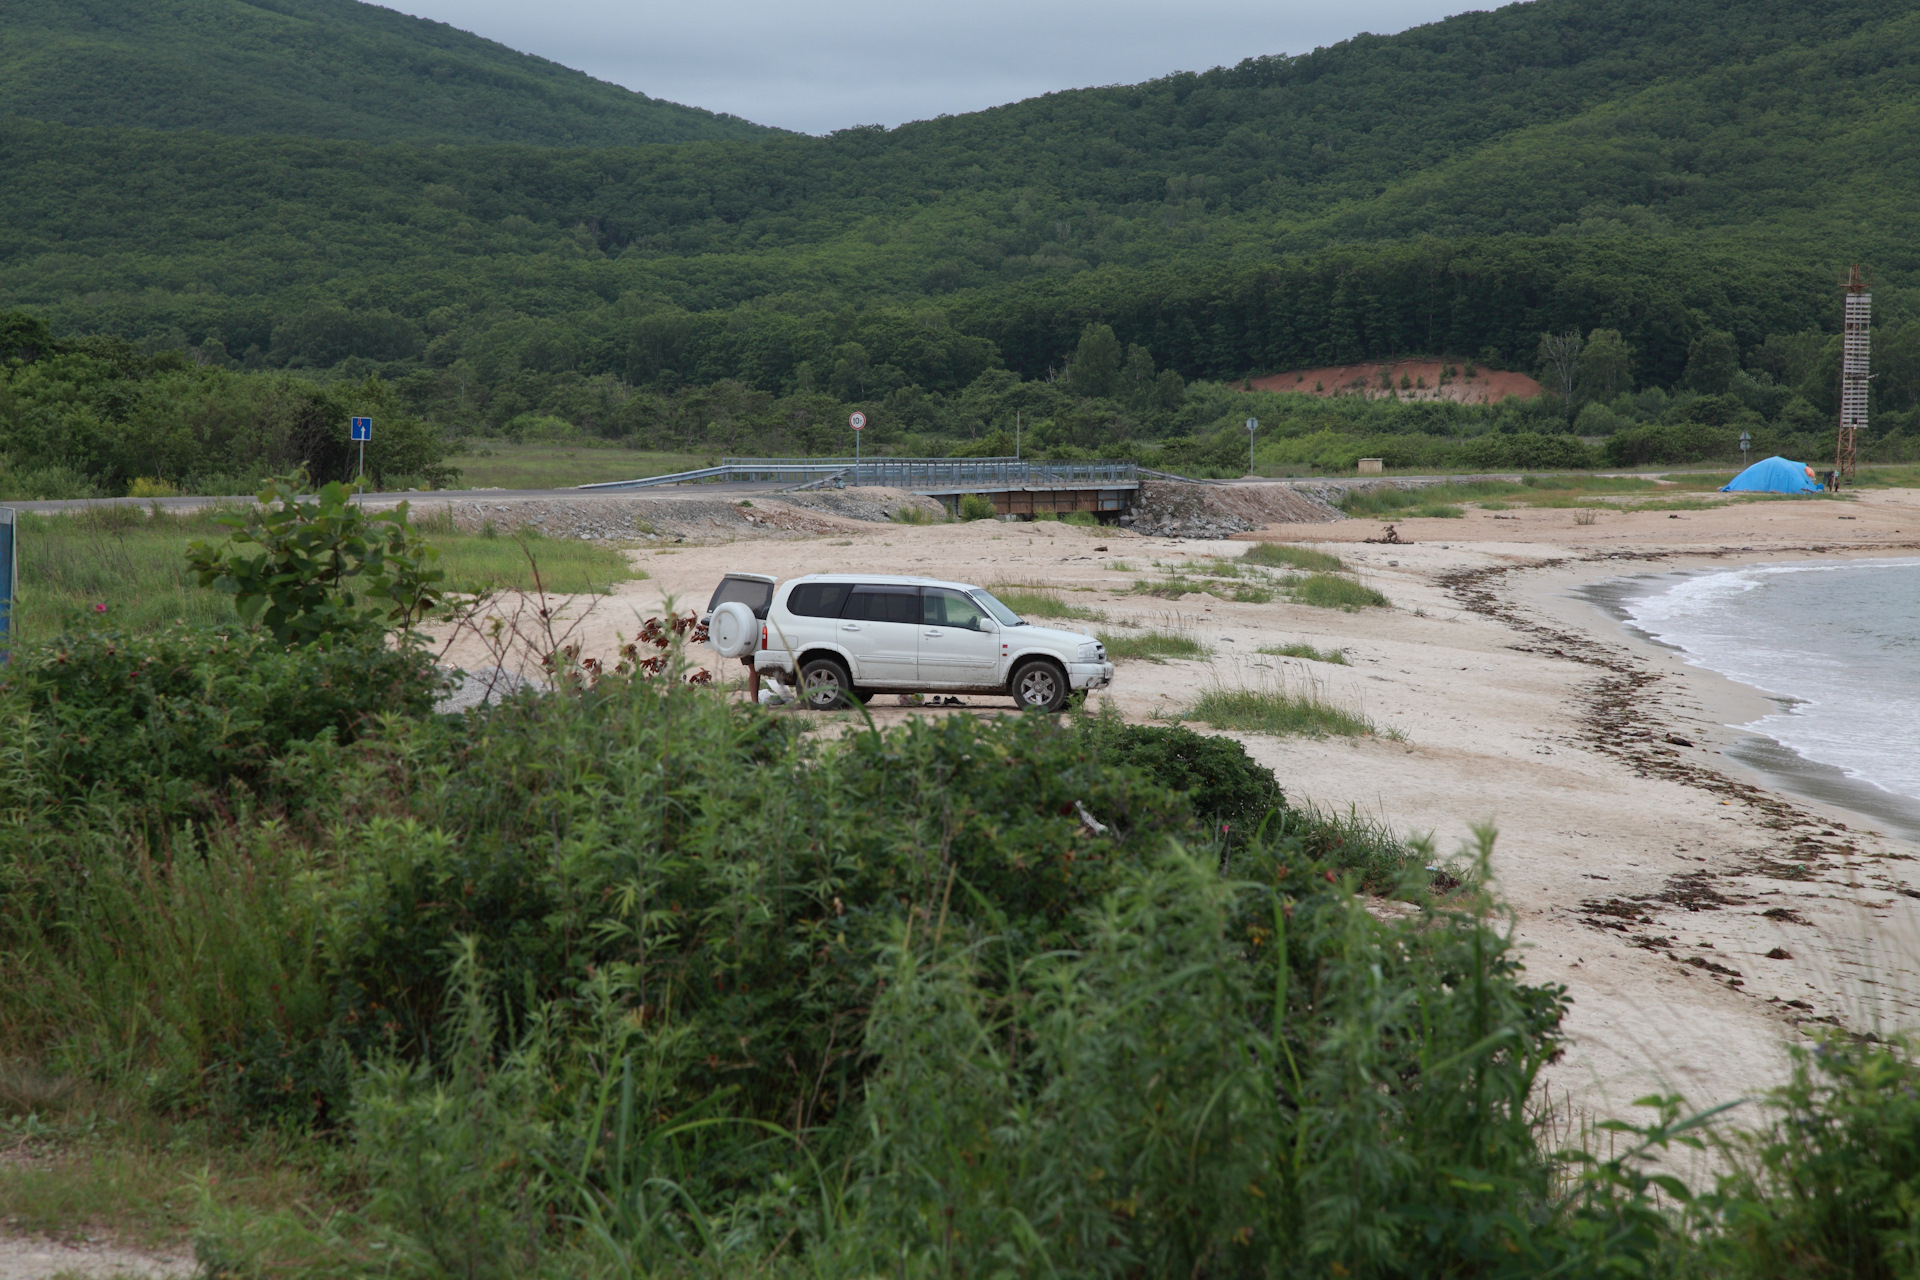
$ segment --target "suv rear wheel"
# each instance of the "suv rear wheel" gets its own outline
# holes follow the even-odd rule
[[[803,694],[810,708],[823,711],[839,709],[847,706],[853,694],[850,678],[846,669],[837,659],[826,657],[809,659],[801,666],[800,679]]]
[[[1058,712],[1065,706],[1071,691],[1064,672],[1052,663],[1037,659],[1024,662],[1013,672],[1010,683],[1012,695],[1022,710],[1032,710],[1050,713]]]

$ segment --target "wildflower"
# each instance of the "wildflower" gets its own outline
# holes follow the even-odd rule
[[[104,614],[107,610],[107,604],[104,602],[97,602],[92,607],[95,614]]]

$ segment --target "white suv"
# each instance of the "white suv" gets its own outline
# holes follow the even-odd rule
[[[794,673],[810,705],[825,710],[884,691],[1010,694],[1022,708],[1058,712],[1072,692],[1107,687],[1115,674],[1101,643],[1092,635],[1031,625],[979,586],[920,578],[839,574],[804,576],[780,585],[767,612],[755,660],[758,669]]]

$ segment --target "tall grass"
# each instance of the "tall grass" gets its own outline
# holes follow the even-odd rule
[[[1158,662],[1167,658],[1202,659],[1208,656],[1209,651],[1203,643],[1193,636],[1184,632],[1157,628],[1127,633],[1099,635],[1110,660],[1118,661],[1141,659]]]
[[[1337,572],[1345,570],[1347,566],[1339,557],[1324,552],[1283,543],[1261,542],[1252,545],[1239,559],[1244,563],[1269,567],[1290,568],[1313,572]]]
[[[1196,720],[1218,729],[1283,736],[1371,736],[1379,732],[1372,721],[1355,709],[1336,705],[1327,699],[1325,687],[1318,679],[1265,676],[1252,685],[1216,683],[1202,692],[1182,718]]]
[[[99,622],[123,631],[146,632],[177,623],[198,624],[229,622],[234,617],[231,599],[199,586],[185,564],[186,545],[194,539],[222,539],[229,531],[215,520],[231,507],[211,507],[182,513],[120,505],[54,515],[22,513],[19,530],[20,581],[16,621],[19,636],[29,641],[48,638],[83,621]],[[526,530],[517,537],[458,533],[440,518],[422,520],[451,588],[460,592],[534,589],[536,574],[547,591],[558,593],[604,592],[619,582],[647,576],[620,551],[599,543],[545,538]]]
[[[1348,577],[1316,572],[1298,581],[1291,586],[1291,597],[1296,602],[1322,608],[1334,608],[1352,612],[1367,607],[1391,607],[1391,602],[1380,592]]]
[[[1287,657],[1338,665],[1349,665],[1343,650],[1337,649],[1322,650],[1305,641],[1286,645],[1260,647],[1255,651],[1263,655]]]
[[[1349,516],[1404,514],[1451,516],[1459,512],[1440,509],[1460,503],[1501,500],[1521,505],[1550,505],[1556,502],[1567,502],[1592,493],[1634,493],[1660,490],[1670,487],[1651,477],[1564,474],[1529,476],[1520,481],[1484,480],[1447,482],[1403,488],[1384,486],[1349,489],[1338,505]]]
[[[445,460],[460,471],[459,487],[515,489],[567,488],[582,484],[659,475],[712,465],[713,459],[699,455],[640,451],[588,441],[516,444],[510,441],[472,438],[462,442],[461,451]]]
[[[1033,584],[994,584],[987,588],[991,594],[1023,617],[1093,621],[1104,621],[1106,616],[1101,610],[1068,602],[1054,589]]]
[[[1274,597],[1274,591],[1266,586],[1250,582],[1224,582],[1187,578],[1183,572],[1177,572],[1160,580],[1137,579],[1130,589],[1131,594],[1148,595],[1175,601],[1190,593],[1204,593],[1241,603],[1268,604]]]

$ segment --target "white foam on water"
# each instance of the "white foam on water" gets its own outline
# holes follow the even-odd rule
[[[1661,592],[1622,604],[1635,627],[1682,651],[1690,662],[1794,702],[1784,710],[1745,727],[1890,793],[1920,799],[1920,558],[1762,564],[1692,576]]]

